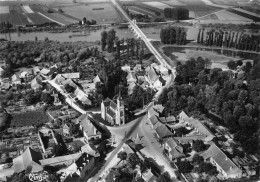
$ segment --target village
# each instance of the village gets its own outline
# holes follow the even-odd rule
[[[46,119],[38,123],[33,120],[27,123],[22,122],[23,118],[15,118],[17,123],[12,122],[2,131],[1,150],[1,179],[6,180],[11,176],[17,174],[29,175],[29,178],[36,174],[42,177],[62,181],[83,180],[113,181],[120,178],[124,175],[134,176],[135,180],[154,181],[165,174],[160,174],[160,166],[164,166],[166,172],[171,175],[174,170],[175,176],[170,175],[178,180],[193,181],[200,179],[206,179],[213,181],[252,176],[256,174],[256,166],[258,159],[253,155],[244,155],[240,146],[233,141],[233,136],[223,127],[216,127],[209,121],[203,121],[190,117],[183,111],[177,115],[165,115],[163,106],[155,104],[143,107],[147,109],[141,120],[142,124],[138,125],[137,129],[129,135],[121,147],[119,142],[125,137],[120,135],[132,127],[131,122],[127,120],[125,104],[120,94],[113,100],[107,98],[102,101],[100,107],[91,109],[93,104],[90,98],[95,91],[97,85],[103,84],[98,74],[86,77],[78,72],[65,72],[71,68],[60,64],[46,65],[39,63],[39,57],[32,67],[21,69],[10,77],[1,79],[1,91],[8,94],[13,93],[8,102],[2,104],[2,113],[9,113],[24,117],[33,113],[41,112],[40,116]],[[169,70],[163,66],[156,63],[152,64],[144,69],[141,64],[137,64],[133,67],[129,65],[122,65],[120,69],[126,72],[127,86],[127,94],[131,95],[136,85],[141,86],[144,90],[151,89],[156,92],[162,89],[171,78]],[[104,161],[108,160],[113,155],[112,165],[104,169],[101,167]],[[33,101],[23,96],[16,96],[18,90],[20,95],[32,94],[28,97],[36,97]],[[95,179],[97,171],[105,171]],[[74,103],[78,107],[78,111],[71,108]],[[83,114],[79,111],[89,109],[91,110]],[[45,110],[40,110],[48,105]],[[112,151],[119,148],[118,152]],[[95,58],[91,58],[95,63]],[[53,87],[53,82],[57,87]],[[125,170],[127,165],[129,169]],[[150,146],[152,142],[154,146]]]

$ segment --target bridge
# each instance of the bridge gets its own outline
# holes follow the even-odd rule
[[[138,38],[142,39],[148,48],[155,57],[159,62],[170,70],[171,70],[174,75],[175,71],[175,68],[168,64],[167,62],[154,47],[150,41],[137,25],[136,22],[136,20],[131,20],[127,14],[123,9],[118,3],[117,0],[111,0],[112,3],[118,11],[120,11],[125,18],[126,18],[129,23],[129,28],[133,31],[137,38]]]

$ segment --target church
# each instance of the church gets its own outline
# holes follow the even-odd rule
[[[125,124],[125,112],[124,103],[121,96],[118,96],[117,99],[117,103],[116,103],[112,100],[108,98],[102,101],[101,106],[101,115],[104,120],[109,122],[112,125],[120,125]]]

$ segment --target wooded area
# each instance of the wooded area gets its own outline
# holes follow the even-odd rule
[[[224,122],[219,124],[227,126],[234,135],[234,140],[240,142],[245,152],[252,154],[256,153],[259,150],[258,145],[259,128],[260,110],[260,79],[256,79],[256,70],[255,66],[249,63],[242,66],[242,70],[235,74],[231,71],[224,71],[219,68],[209,69],[207,61],[199,57],[197,60],[193,59],[189,60],[184,65],[178,64],[176,69],[177,73],[175,80],[175,85],[164,91],[158,100],[159,104],[164,104],[166,114],[176,115],[183,110],[195,117],[203,118],[203,114],[208,114],[209,111],[221,117]],[[236,66],[241,66],[239,61]]]

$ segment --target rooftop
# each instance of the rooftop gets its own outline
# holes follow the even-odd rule
[[[232,160],[227,157],[222,150],[215,145],[215,143],[212,143],[210,147],[209,147],[207,151],[200,155],[202,155],[204,159],[212,158],[222,169],[223,170],[224,170],[227,175],[238,174],[242,174],[242,170],[237,167]]]

